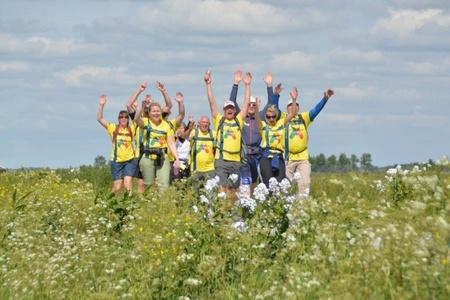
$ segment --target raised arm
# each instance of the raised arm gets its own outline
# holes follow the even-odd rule
[[[136,91],[131,95],[127,103],[127,109],[129,113],[131,113],[136,112],[137,108],[137,99],[141,93],[145,90],[147,86],[147,82],[143,82],[145,83],[140,84]]]
[[[180,126],[185,116],[185,112],[184,97],[182,93],[177,91],[175,99],[177,101],[178,105],[178,109],[179,113],[176,118],[176,127]]]
[[[171,110],[173,106],[171,99],[166,89],[164,84],[162,82],[158,81],[156,81],[156,88],[162,93],[166,106],[169,110]]]
[[[242,109],[240,113],[243,118],[244,118],[247,116],[248,108],[250,100],[251,90],[251,86],[252,74],[249,72],[247,72],[244,77],[243,80],[245,88],[244,91],[244,101],[242,107]]]
[[[213,94],[212,87],[212,80],[211,71],[210,69],[205,73],[204,78],[204,79],[206,86],[208,100],[211,112],[211,115],[214,120],[217,115],[218,115],[218,111],[217,104],[215,98]]]
[[[142,119],[143,108],[145,107],[145,99],[140,107],[139,105],[138,107],[135,116],[134,120],[138,126],[142,128],[144,127],[144,123]]]
[[[259,113],[255,113],[255,119],[258,125],[258,130],[261,130],[262,126],[262,120]],[[258,112],[259,110],[261,101],[260,100],[257,96],[256,99],[256,111]]]
[[[99,98],[99,105],[97,113],[97,121],[105,128],[107,128],[108,123],[106,119],[104,118],[103,113],[104,107],[107,101],[106,95],[102,94]]]
[[[334,91],[330,89],[328,89],[324,91],[324,95],[322,99],[316,104],[316,106],[309,111],[310,120],[313,121],[317,116],[323,108],[329,99],[334,95]]]
[[[290,113],[286,116],[285,123],[286,124],[292,120],[298,113],[297,101],[298,95],[298,90],[295,86],[290,93],[290,96],[292,100],[292,108],[291,113]]]
[[[228,99],[235,103],[236,114],[240,112],[240,108],[236,100],[237,98],[238,88],[239,84],[242,79],[242,71],[240,70],[236,70],[234,73],[234,81],[230,95],[230,99]]]
[[[189,116],[189,121],[185,128],[184,133],[181,137],[184,139],[189,139],[191,131],[193,130],[195,126],[195,122],[193,116],[191,116],[193,115]]]

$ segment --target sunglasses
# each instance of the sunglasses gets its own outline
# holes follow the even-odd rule
[[[269,119],[275,119],[276,117],[276,115],[266,115],[266,118]]]
[[[119,119],[128,119],[128,115],[121,115],[120,114]]]
[[[250,103],[249,106],[252,107],[256,107],[256,103]]]

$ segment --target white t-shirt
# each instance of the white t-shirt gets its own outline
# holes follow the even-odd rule
[[[176,141],[176,147],[178,154],[179,159],[182,160],[188,160],[190,156],[190,141],[186,139],[184,142],[180,142],[178,138]]]

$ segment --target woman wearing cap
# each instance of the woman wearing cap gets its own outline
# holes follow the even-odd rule
[[[262,157],[260,161],[260,170],[262,179],[264,184],[269,188],[269,180],[273,177],[280,181],[286,177],[285,169],[284,152],[285,126],[297,113],[297,109],[290,110],[288,115],[283,114],[280,119],[277,119],[278,110],[275,105],[271,105],[266,109],[265,116],[265,121],[262,122],[261,129],[262,143],[261,141],[262,153]],[[298,89],[294,87],[290,94],[292,103],[293,101],[294,104],[298,96]]]
[[[312,121],[314,120],[334,93],[331,89],[328,89],[324,92],[324,96],[314,108],[307,112],[303,112],[297,115],[286,125],[285,142],[286,175],[291,182],[296,181],[298,186],[298,197],[304,197],[309,195],[310,187],[310,182],[311,166],[309,162],[308,145],[309,138],[307,129]],[[298,103],[294,103],[290,101],[287,108],[288,112],[291,112],[298,109]],[[300,176],[294,176],[297,172]]]
[[[214,122],[216,146],[215,167],[216,173],[220,179],[219,184],[221,187],[222,191],[227,187],[235,189],[239,186],[239,172],[241,165],[242,135],[243,119],[247,114],[248,104],[250,97],[250,85],[252,77],[250,73],[246,73],[244,78],[245,90],[244,103],[241,112],[236,115],[236,111],[234,102],[228,100],[224,102],[223,111],[223,115],[218,112],[217,104],[212,91],[212,77],[209,69],[204,76],[211,113]],[[234,175],[237,178],[229,180],[230,175]]]
[[[160,104],[153,102],[149,105],[149,118],[142,118],[140,108],[136,114],[136,122],[142,130],[141,132],[143,137],[143,151],[139,166],[143,176],[145,185],[150,186],[156,182],[158,186],[165,188],[169,186],[170,176],[170,164],[167,155],[169,149],[175,157],[174,167],[179,167],[179,161],[174,140],[174,133],[169,124],[162,119]]]
[[[101,95],[99,98],[99,108],[97,114],[97,121],[106,129],[112,140],[111,161],[111,166],[113,181],[113,192],[118,193],[121,189],[123,185],[130,194],[132,187],[132,177],[135,173],[136,165],[134,158],[135,158],[133,143],[133,137],[135,133],[134,126],[130,126],[129,117],[128,112],[124,110],[119,112],[118,120],[118,124],[109,122],[104,118],[103,113],[104,107],[107,101],[106,95]]]

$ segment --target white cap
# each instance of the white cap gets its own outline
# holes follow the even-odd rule
[[[256,103],[256,98],[253,96],[251,96],[250,99],[250,103]]]
[[[288,106],[292,104],[294,102],[292,101],[294,100],[290,99],[287,105]],[[298,102],[296,102],[296,105],[298,105]]]
[[[235,107],[235,103],[234,102],[230,100],[226,100],[224,103],[223,109],[224,108],[225,108],[229,106]]]

